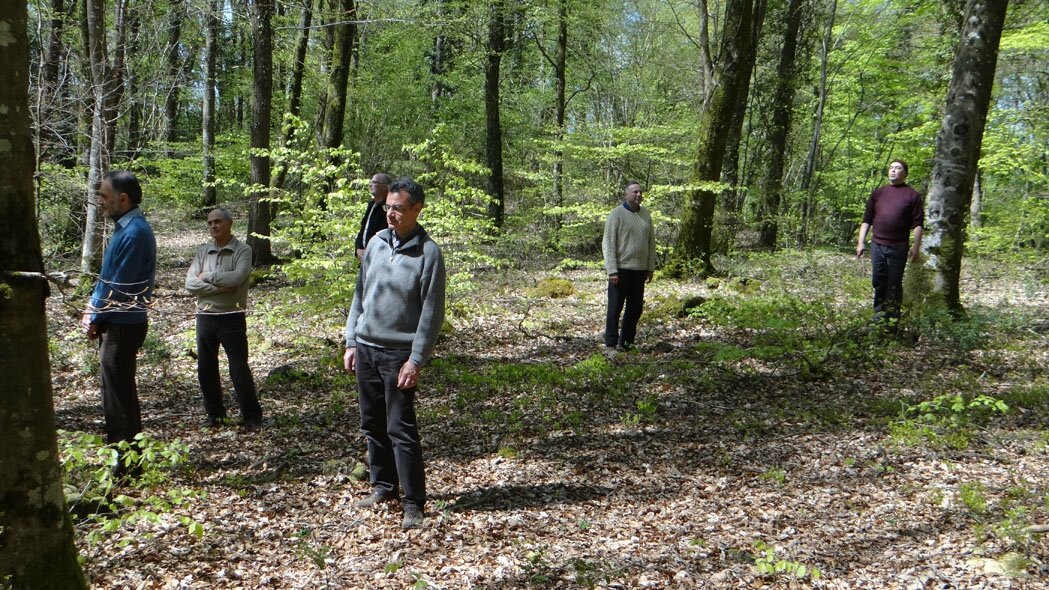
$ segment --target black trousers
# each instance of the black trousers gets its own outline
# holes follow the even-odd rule
[[[618,269],[618,283],[614,285],[609,280],[608,287],[608,304],[604,337],[604,342],[607,347],[616,347],[628,348],[633,345],[639,320],[642,315],[645,283],[647,272],[638,270]],[[622,313],[622,327],[620,330],[620,317]]]
[[[903,295],[903,283],[904,273],[909,251],[907,246],[887,246],[872,242],[871,251],[872,277],[872,284],[874,289],[873,310],[878,317],[899,318]]]
[[[396,495],[399,485],[403,490],[403,504],[413,504],[422,509],[426,500],[424,465],[414,403],[416,388],[402,389],[397,387],[398,372],[410,356],[410,350],[395,350],[373,347],[358,343],[356,349],[356,377],[358,385],[361,420],[361,429],[367,440],[371,484],[374,491],[387,495]]]
[[[248,362],[248,345],[246,333],[246,318],[244,313],[227,314],[198,314],[196,318],[197,360],[198,379],[204,400],[205,410],[210,417],[218,419],[226,418],[226,411],[222,395],[218,356],[220,344],[225,351],[229,366],[230,375],[244,424],[260,424],[262,420],[262,411],[258,400],[254,381]]]
[[[137,354],[144,342],[148,327],[147,323],[140,324],[103,324],[99,325],[100,339],[100,368],[102,404],[106,427],[107,443],[116,443],[122,441],[132,442],[141,429],[141,409],[136,385]]]

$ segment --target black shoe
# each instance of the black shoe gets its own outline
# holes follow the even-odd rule
[[[139,479],[143,472],[142,466],[138,462],[128,467],[121,458],[111,469],[111,473],[113,480],[116,484],[127,483]]]
[[[208,416],[202,423],[202,427],[215,428],[220,427],[225,425],[227,421],[227,417],[222,417]]]
[[[414,504],[406,504],[404,507],[404,514],[402,522],[402,529],[407,530],[416,529],[422,526],[424,519],[423,510]]]
[[[241,425],[244,431],[249,433],[258,431],[263,428],[263,423],[261,419],[259,420],[244,421]]]
[[[379,491],[373,491],[373,493],[368,497],[354,503],[355,508],[369,508],[381,503],[398,499],[396,493],[390,493]]]

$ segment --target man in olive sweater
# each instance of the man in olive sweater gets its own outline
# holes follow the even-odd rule
[[[611,348],[629,349],[633,347],[638,322],[643,309],[644,287],[653,277],[656,253],[654,228],[649,211],[641,207],[642,189],[638,182],[630,182],[625,186],[623,203],[612,211],[606,221],[602,245],[605,267],[608,277],[608,304],[604,337],[605,346]],[[622,328],[620,331],[620,317],[622,313]]]
[[[207,218],[208,231],[213,241],[199,246],[185,277],[185,288],[197,298],[196,331],[198,380],[201,388],[206,414],[205,426],[213,427],[222,424],[227,417],[221,386],[218,355],[220,345],[226,352],[230,375],[240,410],[244,428],[250,432],[262,426],[262,412],[248,360],[249,354],[246,319],[251,272],[252,249],[232,234],[233,220],[229,209],[219,207],[211,211]]]
[[[906,262],[918,260],[923,230],[923,205],[921,196],[907,183],[908,167],[905,161],[898,159],[891,161],[888,171],[889,184],[875,189],[867,201],[856,248],[857,257],[863,256],[868,231],[873,228],[871,252],[872,280],[874,291],[873,307],[876,319],[888,318],[895,321],[899,318],[903,292],[903,280]],[[913,241],[908,254],[908,241],[913,230]]]
[[[392,183],[384,205],[388,227],[367,243],[345,329],[344,368],[357,376],[362,429],[367,440],[372,495],[356,503],[356,507],[367,508],[398,497],[398,486],[403,490],[403,530],[421,527],[426,496],[423,458],[414,402],[422,365],[433,353],[444,319],[446,274],[441,250],[416,221],[424,205],[423,188],[411,179],[404,178]]]

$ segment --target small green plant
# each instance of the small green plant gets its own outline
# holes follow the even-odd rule
[[[761,474],[761,478],[765,480],[782,486],[786,481],[786,476],[787,474],[785,470],[781,468],[772,468]]]
[[[132,444],[125,441],[115,445],[106,445],[101,437],[89,433],[58,431],[61,462],[65,474],[64,487],[67,503],[75,518],[96,524],[88,535],[88,542],[94,544],[132,524],[141,521],[158,522],[178,508],[205,495],[201,492],[178,486],[166,486],[163,493],[127,494],[112,494],[118,482],[113,470],[121,460],[127,470],[138,473],[137,477],[126,480],[122,484],[142,491],[156,489],[170,481],[170,471],[184,464],[188,458],[188,447],[180,441],[162,443],[140,433]],[[186,527],[187,533],[199,540],[204,534],[203,525],[187,516],[175,516],[176,520]]]
[[[984,425],[995,415],[1006,415],[1010,407],[1003,401],[988,395],[979,395],[971,398],[958,394],[944,394],[932,399],[905,407],[900,417],[890,423],[890,433],[897,442],[910,446],[916,446],[924,442],[937,447],[945,447],[960,450],[968,447],[974,434],[974,426]]]
[[[976,515],[982,515],[987,512],[988,502],[986,495],[985,488],[980,482],[964,482],[959,487],[959,498],[963,505],[971,512]]]
[[[324,543],[315,543],[313,531],[309,528],[304,528],[296,535],[298,539],[295,546],[296,555],[307,560],[325,574],[325,588],[332,588],[330,577],[327,568],[327,560],[331,552],[332,548]]]
[[[785,574],[799,580],[807,578],[813,580],[820,580],[820,570],[815,567],[810,567],[804,564],[779,558],[775,553],[774,548],[759,540],[754,545],[755,552],[754,563],[759,573],[766,576],[777,576]]]

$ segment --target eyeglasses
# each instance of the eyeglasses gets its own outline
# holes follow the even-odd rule
[[[408,209],[403,205],[395,205],[383,204],[382,208],[384,212],[388,212],[393,211],[394,213],[401,214]]]

